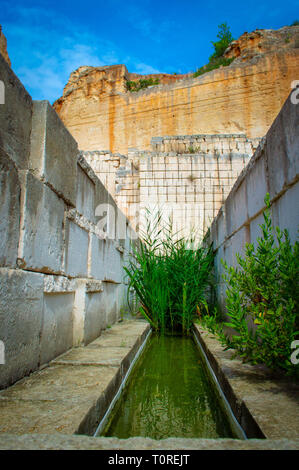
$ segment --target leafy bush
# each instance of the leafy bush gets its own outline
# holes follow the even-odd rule
[[[128,81],[126,82],[127,90],[131,92],[137,92],[150,86],[158,85],[159,84],[159,80],[158,78],[154,79],[152,78],[148,78],[150,79],[141,79],[137,81]]]
[[[177,332],[188,334],[198,310],[201,306],[206,305],[205,290],[208,284],[214,256],[211,248],[206,249],[196,244],[191,235],[189,239],[183,237],[178,238],[179,234],[174,233],[171,222],[163,224],[161,212],[153,216],[148,212],[146,231],[138,248],[133,249],[129,262],[129,266],[125,269],[130,281],[129,286],[133,288],[141,304],[140,311],[155,330]]]
[[[291,244],[287,230],[281,231],[277,226],[274,231],[270,215],[270,199],[267,193],[265,200],[267,208],[263,215],[264,223],[260,226],[262,230],[262,237],[258,238],[258,244],[256,250],[252,244],[247,244],[244,258],[237,254],[239,268],[229,267],[223,262],[226,271],[224,278],[228,285],[226,303],[227,310],[230,320],[225,326],[234,329],[231,338],[220,326],[215,317],[204,319],[204,323],[212,332],[217,334],[225,348],[235,350],[234,356],[238,355],[245,361],[255,364],[262,363],[274,370],[284,370],[287,374],[299,376],[299,366],[291,363],[290,358],[292,352],[291,344],[299,335],[299,293],[298,289],[299,273],[299,243]]]
[[[231,64],[233,62],[234,58],[225,58],[221,57],[216,59],[211,59],[209,63],[208,64],[201,67],[194,72],[193,76],[194,78],[212,70],[219,68],[221,66],[227,66]]]
[[[218,32],[217,36],[220,41],[212,42],[214,49],[214,53],[210,56],[208,64],[205,65],[197,69],[193,76],[196,77],[210,71],[218,68],[221,66],[227,66],[231,64],[234,58],[226,58],[222,56],[228,46],[233,40],[230,30],[226,22],[218,26]]]
[[[299,25],[299,21],[297,20],[296,20],[289,26],[298,26]]]

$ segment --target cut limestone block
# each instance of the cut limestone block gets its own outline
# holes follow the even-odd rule
[[[0,268],[0,339],[4,342],[5,348],[5,364],[0,366],[0,389],[8,386],[37,368],[39,363],[40,349],[40,337],[42,325],[43,307],[43,275],[14,269]]]
[[[89,220],[93,222],[95,221],[95,185],[93,181],[89,177],[83,169],[78,165],[77,183],[77,187],[76,210],[85,217]]]
[[[66,249],[65,266],[65,270],[66,274],[72,277],[87,277],[88,265],[88,252],[89,236],[88,232],[70,220],[67,220],[66,237]]]
[[[53,108],[47,101],[34,101],[33,111],[31,141],[30,164],[30,169],[41,179],[46,182],[68,203],[74,207],[76,203],[77,175],[77,168],[78,152],[77,143],[65,127]]]
[[[23,213],[19,249],[19,266],[23,268],[48,273],[61,273],[62,269],[63,243],[64,202],[46,185],[41,182],[30,173],[26,171],[22,171],[22,209]]]
[[[28,168],[28,164],[30,147],[30,139],[32,112],[32,99],[4,59],[0,53],[0,79],[4,84],[4,90],[5,94],[4,104],[0,104],[0,140],[2,150],[14,161],[18,168],[24,169]]]
[[[75,293],[64,293],[59,293],[44,294],[44,307],[43,322],[41,334],[41,352],[40,363],[43,364],[48,362],[69,349],[73,346],[73,326],[72,315]]]
[[[17,170],[11,159],[0,149],[0,266],[5,266],[16,267],[18,251],[20,217],[20,184]]]

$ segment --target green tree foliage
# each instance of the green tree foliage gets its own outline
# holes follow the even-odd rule
[[[218,68],[221,66],[227,66],[231,64],[234,58],[227,58],[223,57],[224,52],[228,46],[233,40],[232,33],[231,35],[230,29],[226,22],[218,26],[218,33],[217,35],[218,41],[212,43],[214,47],[214,53],[210,56],[208,64],[205,65],[197,69],[193,76],[196,77],[210,71]]]
[[[128,266],[125,270],[130,280],[130,287],[133,288],[141,304],[140,311],[154,329],[163,332],[167,331],[188,334],[198,311],[201,306],[206,306],[205,290],[209,282],[209,276],[212,268],[214,255],[211,248],[207,249],[196,245],[191,235],[189,239],[179,237],[173,231],[171,222],[163,224],[161,211],[154,215],[148,214],[146,230],[138,247],[132,250]]]
[[[222,56],[225,51],[229,45],[233,40],[232,33],[231,35],[230,29],[226,22],[224,23],[219,25],[218,28],[218,32],[217,37],[219,40],[215,42],[212,41],[215,50],[213,54],[210,56],[210,60],[215,59]]]
[[[258,238],[256,248],[251,244],[247,244],[244,258],[237,254],[238,268],[230,267],[224,262],[225,272],[224,279],[227,284],[226,301],[227,313],[231,320],[224,325],[233,330],[233,335],[229,337],[214,317],[204,319],[205,324],[213,333],[217,333],[225,349],[233,349],[236,355],[253,364],[264,364],[274,370],[284,370],[287,374],[299,377],[299,365],[292,364],[290,360],[292,352],[291,343],[299,337],[299,242],[291,245],[289,235],[287,230],[282,231],[277,227],[273,229],[270,213],[270,206],[269,193],[265,199],[267,208],[263,215],[265,221],[261,226],[262,236]]]

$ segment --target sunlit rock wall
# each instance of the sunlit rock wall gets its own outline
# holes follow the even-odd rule
[[[103,80],[97,79],[101,72],[91,67],[75,80],[71,78],[63,96],[53,104],[64,123],[76,140],[81,150],[109,150],[113,153],[127,154],[131,148],[150,150],[152,137],[174,135],[213,134],[237,134],[244,133],[249,138],[263,137],[273,122],[290,91],[292,81],[298,79],[299,67],[299,49],[294,47],[258,55],[245,61],[234,62],[228,67],[224,67],[195,78],[187,78],[168,84],[155,86],[136,93],[124,92],[118,80],[105,78],[105,93],[103,90]],[[116,72],[111,67],[111,74]]]

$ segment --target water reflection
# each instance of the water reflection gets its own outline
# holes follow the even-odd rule
[[[170,437],[200,437],[205,438],[234,437],[232,432],[201,362],[201,357],[196,346],[191,338],[154,335],[150,340],[136,367],[132,373],[129,381],[102,435],[123,438],[135,436],[141,436],[159,439]]]

